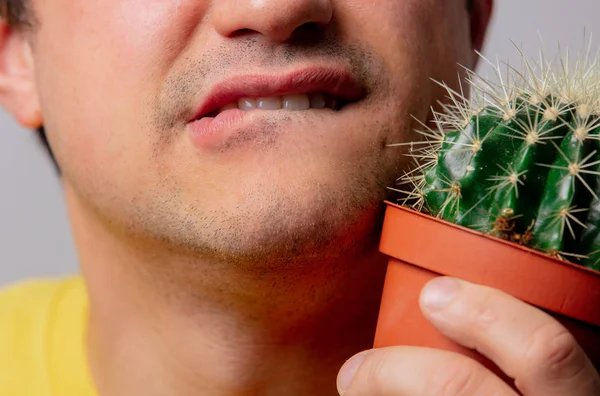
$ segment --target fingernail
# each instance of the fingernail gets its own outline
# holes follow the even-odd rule
[[[447,277],[440,277],[429,282],[422,291],[421,300],[423,306],[433,311],[441,310],[448,306],[458,293],[459,285],[455,279]]]
[[[337,379],[337,384],[338,392],[341,396],[347,391],[350,386],[355,375],[365,358],[368,353],[362,353],[358,354],[348,360],[342,367],[339,372]]]

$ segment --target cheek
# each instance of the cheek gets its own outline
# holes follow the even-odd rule
[[[151,151],[149,140],[150,131],[139,131],[151,96],[158,92],[171,63],[184,47],[205,11],[204,1],[176,0],[104,0],[100,1],[56,0],[39,2],[38,13],[41,27],[36,37],[35,46],[36,75],[44,119],[53,148],[63,167],[78,167],[81,173],[86,168],[132,166],[136,164],[132,155],[145,155]],[[138,150],[129,150],[133,146]]]
[[[98,1],[56,0],[41,3],[38,12],[40,16],[41,31],[39,35],[40,49],[46,48],[67,67],[76,59],[88,65],[100,62],[104,59],[117,71],[134,68],[136,64],[154,60],[154,56],[166,59],[176,55],[187,42],[185,38],[194,32],[198,22],[205,13],[208,1],[180,0],[108,0]]]
[[[442,97],[443,90],[430,80],[445,81],[451,86],[456,86],[458,81],[457,71],[461,70],[459,64],[467,64],[469,51],[469,39],[467,15],[461,1],[435,0],[380,0],[376,7],[363,1],[348,1],[343,20],[349,21],[343,30],[350,37],[348,41],[363,41],[372,48],[383,61],[391,79],[389,89],[382,89],[390,97],[380,98],[383,114],[393,114],[391,118],[386,118],[387,128],[381,131],[385,135],[387,143],[399,143],[420,138],[414,130],[421,127],[411,116],[426,122],[432,104]],[[386,151],[390,159],[406,158],[401,155],[405,148],[395,147]]]

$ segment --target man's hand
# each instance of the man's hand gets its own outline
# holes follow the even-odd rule
[[[600,377],[585,354],[569,332],[549,315],[500,291],[450,278],[439,278],[430,282],[423,291],[420,302],[423,313],[441,332],[463,345],[475,349],[495,362],[503,372],[515,380],[516,385],[523,396],[600,396]],[[338,391],[345,396],[366,395],[417,396],[517,396],[516,392],[490,371],[477,362],[459,354],[440,350],[414,347],[391,347],[362,352],[348,361],[338,375]]]

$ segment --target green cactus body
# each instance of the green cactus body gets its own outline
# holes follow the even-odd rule
[[[586,92],[573,99],[563,93],[569,89],[573,91],[574,83],[564,78],[553,87],[535,90],[531,85],[512,90],[512,96],[496,96],[498,102],[477,107],[458,102],[451,113],[437,113],[438,131],[428,130],[426,135],[438,137],[422,150],[421,158],[427,158],[427,166],[418,167],[420,174],[410,173],[405,179],[416,187],[410,194],[410,198],[418,198],[417,206],[445,220],[509,240],[566,260],[577,262],[600,271],[600,138],[600,94],[599,79],[592,80],[581,73],[576,83],[586,87]],[[452,97],[463,96],[449,90]]]

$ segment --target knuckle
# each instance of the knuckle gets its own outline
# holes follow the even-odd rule
[[[556,322],[551,321],[543,325],[533,332],[530,338],[526,361],[528,365],[537,371],[540,370],[547,375],[555,375],[564,374],[565,370],[579,369],[579,367],[574,367],[578,360],[584,361],[581,359],[576,359],[579,351],[579,345],[575,339],[563,326]]]
[[[430,378],[427,382],[425,395],[448,396],[453,396],[472,395],[477,389],[481,389],[481,384],[485,379],[486,373],[484,368],[476,362],[466,358],[452,357],[432,370]]]
[[[475,306],[469,309],[470,313],[470,317],[469,324],[474,327],[484,329],[488,327],[496,321],[497,316],[494,312],[494,307],[498,304],[494,303],[497,297],[495,293],[490,290],[486,290],[476,301]]]

